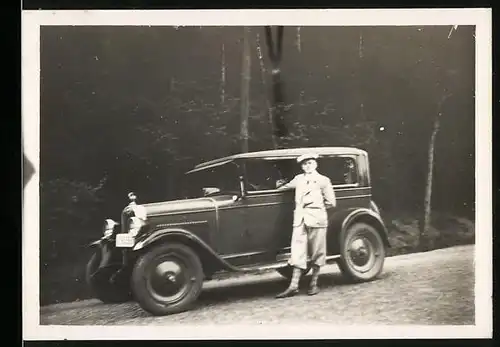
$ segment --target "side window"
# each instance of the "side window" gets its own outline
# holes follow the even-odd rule
[[[331,179],[333,185],[340,185],[355,184],[359,183],[359,179],[357,174],[357,170],[356,163],[354,159],[349,157],[332,157],[330,158],[320,158],[318,161],[318,171],[323,174],[327,176]]]
[[[294,160],[267,160],[258,159],[254,160],[249,160],[245,162],[246,176],[246,186],[248,191],[257,191],[274,190],[285,182],[290,181],[299,172],[297,166]]]

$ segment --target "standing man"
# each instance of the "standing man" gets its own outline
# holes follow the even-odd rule
[[[309,296],[319,293],[317,282],[321,266],[326,264],[326,236],[328,224],[327,208],[336,207],[336,197],[330,179],[317,171],[317,154],[312,153],[299,156],[296,161],[301,165],[303,173],[296,176],[288,183],[278,188],[280,190],[295,189],[295,205],[291,246],[291,256],[289,263],[293,268],[293,275],[289,287],[283,292],[277,295],[277,298],[289,297],[297,294],[299,281],[303,271],[307,269],[308,248],[310,252],[310,256],[312,264],[312,278],[308,292]]]

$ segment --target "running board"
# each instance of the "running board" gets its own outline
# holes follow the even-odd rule
[[[238,272],[244,272],[246,273],[257,272],[282,268],[288,266],[288,260],[284,260],[279,262],[265,265],[258,264],[253,266],[242,268],[243,267],[238,268]],[[326,257],[326,261],[328,262],[334,260],[340,259],[340,255],[332,255]],[[289,258],[289,254],[287,255],[282,255],[284,256],[288,256]]]

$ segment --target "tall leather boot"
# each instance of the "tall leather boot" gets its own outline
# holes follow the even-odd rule
[[[320,267],[316,265],[313,265],[312,270],[312,276],[309,289],[308,291],[308,295],[315,295],[319,293],[319,289],[317,284],[320,270]]]
[[[298,292],[298,287],[300,278],[302,274],[302,270],[300,268],[294,267],[291,281],[287,289],[281,293],[280,293],[275,297],[278,298],[284,298],[293,296],[297,294]]]

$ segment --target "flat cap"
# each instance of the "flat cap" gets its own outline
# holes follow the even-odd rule
[[[306,160],[310,159],[314,159],[315,160],[319,158],[318,154],[314,153],[307,153],[302,155],[297,158],[297,162],[300,163]]]

